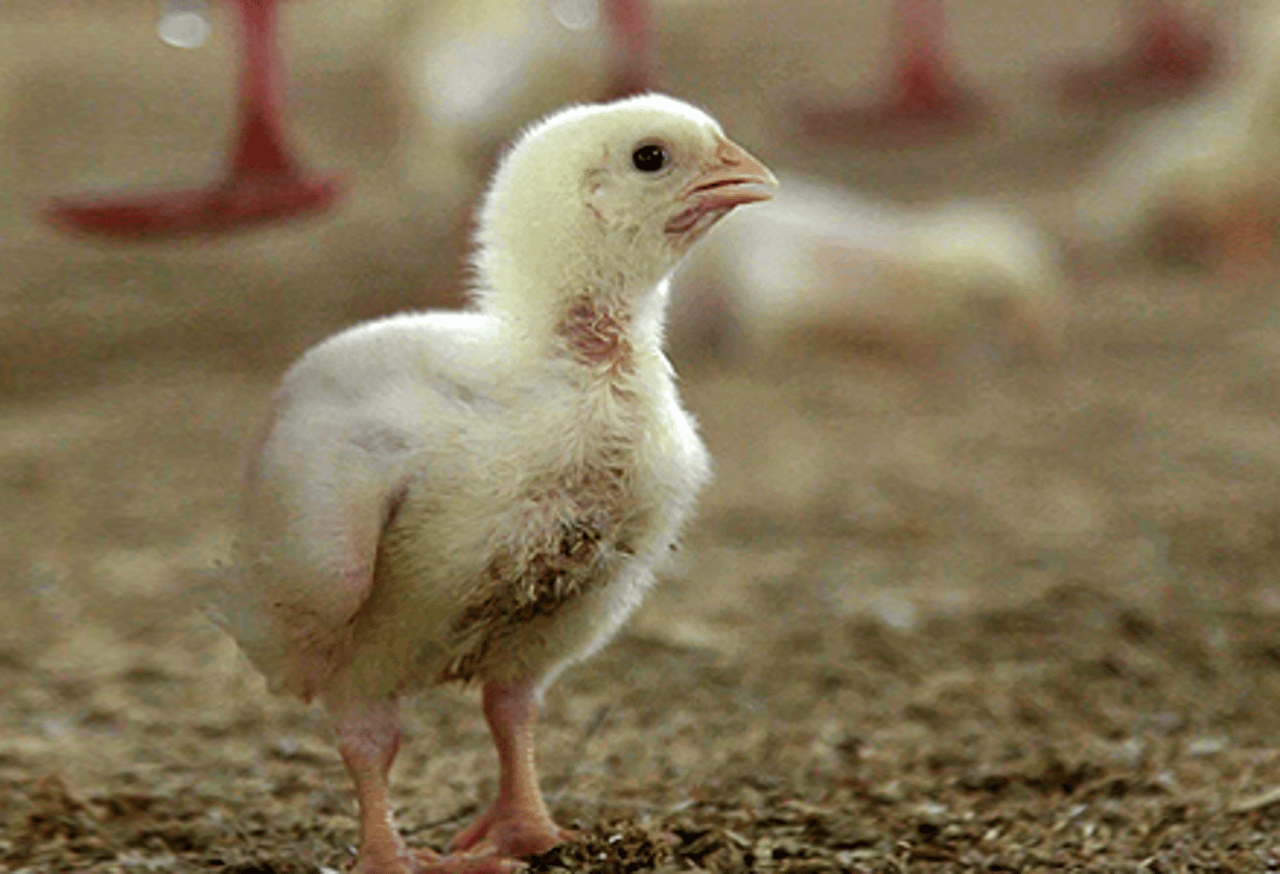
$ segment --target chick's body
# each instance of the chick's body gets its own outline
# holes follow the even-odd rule
[[[276,689],[322,701],[331,714],[360,805],[362,873],[423,871],[392,829],[386,779],[400,741],[395,701],[401,694],[448,681],[479,681],[500,764],[499,795],[485,814],[453,841],[454,856],[427,858],[428,871],[508,870],[510,857],[543,851],[564,838],[541,802],[533,766],[532,724],[541,692],[560,669],[604,644],[634,608],[665,560],[709,470],[708,455],[676,394],[672,371],[661,349],[668,274],[692,244],[734,206],[770,197],[773,176],[697,109],[653,94],[614,104],[571,108],[528,130],[502,162],[478,217],[475,305],[469,312],[402,315],[354,327],[311,350],[286,375],[266,424],[250,453],[238,571],[220,601],[226,625]]]
[[[364,695],[405,691],[443,680],[545,678],[606,640],[636,604],[668,551],[708,472],[708,457],[688,415],[680,408],[661,354],[634,361],[618,376],[583,373],[579,366],[552,361],[530,369],[494,358],[490,350],[505,348],[502,323],[480,315],[427,314],[397,317],[357,328],[315,349],[296,366],[284,383],[273,431],[255,465],[251,501],[254,565],[264,574],[295,579],[287,598],[273,585],[277,632],[268,639],[287,642],[288,652],[256,659],[279,685],[309,697],[325,687],[339,668],[353,672]],[[370,487],[392,499],[372,507],[371,523],[382,526],[376,552],[352,558],[349,545],[315,536],[349,512],[351,494]],[[372,566],[373,586],[358,607],[307,566]],[[279,488],[282,472],[300,470],[294,492]],[[355,347],[370,352],[353,371],[349,353]],[[314,466],[297,457],[300,452],[319,453]],[[311,606],[302,628],[296,617]]]

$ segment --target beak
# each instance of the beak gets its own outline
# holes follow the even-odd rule
[[[713,215],[716,220],[739,205],[770,200],[778,186],[777,178],[766,166],[740,146],[730,141],[721,139],[717,148],[714,163],[699,174],[676,199],[685,208],[666,223],[665,230],[669,233],[684,233],[700,223],[704,217]]]

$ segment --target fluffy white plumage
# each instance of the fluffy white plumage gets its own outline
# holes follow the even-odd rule
[[[929,207],[908,207],[863,199],[833,184],[785,177],[779,196],[768,204],[733,217],[685,262],[673,279],[672,341],[676,349],[706,347],[709,333],[732,353],[763,354],[794,343],[818,339],[929,347],[972,339],[975,325],[993,321],[1004,338],[1037,355],[1054,357],[1062,346],[1065,314],[1064,279],[1055,245],[1029,218],[989,203],[955,202]]]
[[[1212,237],[1247,210],[1277,215],[1280,211],[1280,155],[1273,146],[1280,129],[1280,2],[1267,0],[1247,14],[1239,59],[1232,74],[1200,97],[1181,105],[1151,114],[1134,123],[1103,156],[1097,168],[1072,197],[1070,242],[1085,262],[1108,260],[1149,244],[1165,249],[1195,242],[1194,237]]]
[[[528,130],[503,160],[482,207],[477,235],[476,306],[470,312],[403,315],[358,326],[312,349],[287,374],[250,460],[238,575],[220,601],[228,627],[275,688],[323,701],[333,715],[361,805],[362,865],[366,871],[402,871],[413,866],[386,819],[385,778],[399,738],[393,703],[396,695],[448,680],[480,680],[503,772],[499,797],[486,815],[454,843],[458,850],[502,857],[543,850],[561,839],[539,797],[532,769],[532,717],[540,691],[564,666],[600,647],[632,611],[666,559],[709,469],[706,452],[676,395],[670,368],[661,350],[667,275],[694,241],[734,206],[770,196],[772,176],[701,111],[668,97],[648,97],[566,110]]]

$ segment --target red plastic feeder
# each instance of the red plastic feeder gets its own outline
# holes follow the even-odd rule
[[[60,227],[101,235],[135,238],[221,232],[324,210],[338,197],[343,187],[336,177],[306,175],[287,147],[282,122],[282,67],[276,34],[278,0],[229,0],[237,9],[241,25],[243,67],[239,95],[239,119],[235,145],[227,177],[208,188],[93,198],[55,199],[47,211],[47,218]]]
[[[652,8],[649,0],[605,0],[605,16],[613,45],[614,71],[605,99],[616,99],[646,92],[654,89],[656,63],[653,42]]]
[[[883,102],[865,106],[836,106],[803,110],[800,123],[807,134],[820,138],[855,139],[890,145],[924,136],[951,135],[971,128],[987,112],[984,102],[962,85],[953,73],[954,64],[945,46],[945,19],[940,0],[897,0],[894,4],[896,58],[894,62],[891,92]]]
[[[1141,0],[1135,34],[1129,47],[1115,59],[1068,72],[1063,78],[1062,91],[1066,102],[1074,104],[1133,102],[1149,102],[1182,95],[1198,86],[1211,72],[1218,59],[1218,45],[1212,34],[1194,27],[1176,0]]]

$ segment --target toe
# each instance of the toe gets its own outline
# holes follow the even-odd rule
[[[419,868],[418,859],[408,853],[398,839],[392,841],[369,840],[362,846],[358,857],[348,874],[417,874]]]
[[[571,838],[572,834],[550,822],[544,823],[518,820],[502,824],[491,831],[489,836],[499,854],[514,857],[519,857],[543,853]]]
[[[476,847],[487,835],[493,822],[492,810],[482,815],[464,829],[455,835],[449,843],[448,848],[451,853],[469,851]]]

